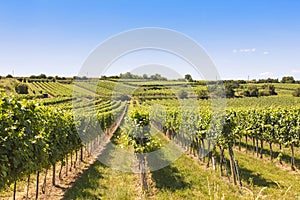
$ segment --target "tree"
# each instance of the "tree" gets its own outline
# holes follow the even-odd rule
[[[163,77],[159,74],[156,73],[156,74],[150,76],[150,79],[155,80],[167,80],[167,78]]]
[[[286,76],[282,78],[281,82],[284,83],[295,83],[295,80],[293,76]]]
[[[185,80],[189,82],[193,82],[192,76],[190,74],[186,74],[185,76]]]
[[[256,82],[259,83],[279,83],[278,79],[266,78],[268,79],[260,79]]]
[[[147,74],[143,74],[143,79],[148,79],[148,75]]]
[[[8,78],[12,78],[14,77],[10,74],[9,74],[5,77]]]
[[[121,73],[120,76],[120,78],[127,79],[132,79],[133,78],[133,74],[129,73],[131,72],[127,72],[124,74]]]
[[[46,79],[48,77],[44,74],[41,74],[37,77],[41,79]]]

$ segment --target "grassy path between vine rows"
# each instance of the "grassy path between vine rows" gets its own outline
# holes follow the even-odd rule
[[[300,199],[300,175],[290,170],[285,170],[276,166],[276,165],[267,159],[260,159],[243,152],[235,151],[236,158],[239,162],[242,179],[243,187],[234,186],[226,177],[220,177],[220,170],[214,171],[210,168],[206,168],[206,164],[191,156],[184,153],[174,162],[170,165],[158,170],[151,172],[150,178],[149,190],[146,194],[141,191],[141,181],[138,174],[120,172],[105,166],[98,161],[93,164],[75,183],[71,188],[66,191],[63,199],[156,199],[160,200],[171,199]],[[107,154],[106,161],[113,163],[119,159],[125,159],[107,149],[103,152]],[[165,162],[164,157],[170,157],[162,151],[155,159]],[[165,145],[168,141],[164,137],[157,135]],[[130,159],[128,159],[129,164],[130,166]]]
[[[152,181],[155,188],[152,188],[154,195],[153,199],[177,199],[243,199],[241,198],[249,199],[252,197],[247,191],[241,190],[237,187],[232,185],[232,183],[229,183],[227,179],[219,176],[219,172],[206,167],[203,163],[198,160],[198,159],[183,153],[177,160],[170,165],[163,168],[159,170],[152,172]],[[163,163],[164,157],[169,158],[173,156],[168,155],[168,151],[162,151],[160,155],[157,156],[156,160],[162,159]],[[161,141],[164,146],[169,142],[162,134],[158,133],[157,135]]]
[[[88,170],[84,172],[80,178],[74,183],[72,187],[67,190],[65,194],[63,199],[125,199],[140,199],[139,195],[141,194],[139,178],[137,174],[126,172],[119,171],[106,166],[97,160],[90,166]],[[102,161],[108,164],[112,164],[117,163],[119,159],[124,159],[110,148],[105,148],[101,154],[105,155]],[[132,164],[130,161],[128,165]]]

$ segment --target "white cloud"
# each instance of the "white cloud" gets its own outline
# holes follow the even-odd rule
[[[264,55],[268,55],[270,53],[268,51],[264,51],[263,53]]]
[[[236,52],[245,53],[252,53],[256,51],[256,48],[246,48],[242,49],[238,49],[240,50],[235,49],[234,48],[233,53],[238,53]]]
[[[292,70],[292,73],[300,73],[300,70]]]
[[[258,75],[262,76],[266,76],[273,75],[273,73],[269,72],[263,72]]]

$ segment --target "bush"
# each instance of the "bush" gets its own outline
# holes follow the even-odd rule
[[[267,90],[260,90],[259,92],[259,96],[270,96],[271,95],[269,91]]]
[[[300,97],[300,88],[298,88],[293,92],[293,96],[298,97]]]
[[[28,94],[28,85],[24,83],[19,83],[21,84],[17,84],[15,87],[16,92],[19,94]]]
[[[258,88],[255,86],[249,86],[247,90],[244,91],[244,96],[249,97],[258,97],[259,93]]]
[[[199,90],[198,92],[197,90],[197,95],[199,99],[208,99],[209,98],[208,91],[206,90]]]
[[[116,97],[116,100],[126,101],[130,101],[131,98],[127,95],[122,95],[124,94],[121,95]]]
[[[187,91],[183,90],[180,90],[178,94],[178,95],[180,99],[184,99],[188,97],[188,95]]]
[[[225,93],[227,98],[233,98],[235,96],[235,92],[234,90],[235,86],[234,83],[228,82],[226,83],[225,84]]]
[[[263,91],[258,92],[261,94],[258,96],[264,96],[277,95],[277,93],[275,91],[275,86],[271,84],[266,84],[262,86],[263,90]]]

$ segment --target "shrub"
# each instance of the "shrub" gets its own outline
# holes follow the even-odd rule
[[[225,83],[225,93],[227,98],[233,98],[235,96],[234,85],[235,84],[228,82],[230,83]]]
[[[127,95],[122,95],[124,94],[121,95],[116,97],[116,100],[126,101],[130,101],[131,98]]]
[[[244,91],[244,96],[249,97],[258,97],[259,93],[258,88],[255,86],[249,86],[247,90]]]
[[[208,93],[208,91],[206,90],[199,90],[198,92],[197,90],[197,95],[199,99],[208,99],[209,98]]]
[[[188,95],[187,91],[183,90],[180,90],[178,94],[178,95],[180,99],[184,99],[188,97]]]
[[[275,86],[271,84],[266,84],[262,86],[263,89],[264,90],[259,92],[259,96],[264,96],[277,95],[277,93],[275,91]]]
[[[270,90],[260,90],[259,92],[259,96],[270,96],[271,95],[269,91]]]
[[[300,97],[300,88],[296,88],[298,89],[295,89],[294,93],[293,91],[293,96],[298,97]]]
[[[28,94],[28,85],[24,83],[19,83],[21,84],[17,84],[15,87],[16,92],[19,94]]]

